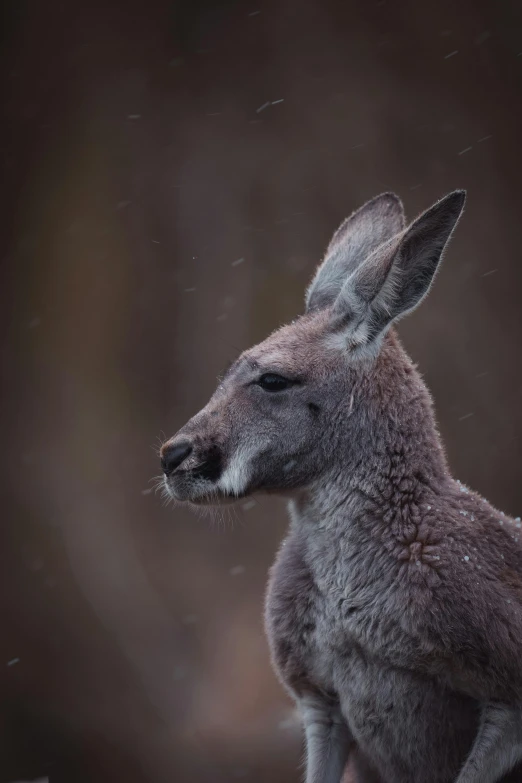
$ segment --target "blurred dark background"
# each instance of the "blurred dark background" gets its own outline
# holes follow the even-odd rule
[[[391,188],[402,195],[410,218],[454,187],[468,188],[468,206],[429,300],[399,330],[435,395],[438,418],[455,474],[512,515],[521,511],[521,279],[522,2],[513,0],[410,0],[406,2],[330,0],[187,1],[11,0],[2,5],[2,267],[1,271],[3,484],[0,553],[0,781],[49,777],[52,783],[217,783],[241,779],[256,783],[300,780],[301,740],[293,709],[271,671],[262,626],[263,593],[268,569],[286,526],[284,502],[260,497],[238,506],[227,518],[213,520],[163,506],[150,481],[160,471],[155,450],[162,432],[170,435],[206,402],[221,370],[238,352],[302,310],[303,291],[335,227],[364,200]]]

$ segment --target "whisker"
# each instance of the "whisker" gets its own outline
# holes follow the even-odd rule
[[[156,442],[149,447],[155,452],[158,457],[160,456],[160,451],[163,444],[168,440],[164,432],[161,431],[160,435],[156,436]]]

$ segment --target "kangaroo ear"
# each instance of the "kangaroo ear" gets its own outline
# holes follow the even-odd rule
[[[466,194],[464,190],[457,190],[444,197],[414,221],[405,231],[378,247],[363,264],[356,268],[345,283],[332,309],[332,330],[342,332],[353,345],[368,343],[382,333],[390,323],[416,308],[428,292],[442,257],[443,252],[463,210]]]
[[[335,233],[328,247],[323,261],[319,267],[306,293],[306,311],[321,309],[332,305],[337,297],[347,277],[381,244],[404,229],[405,224],[404,211],[400,200],[394,193],[384,193],[369,201],[344,221]]]

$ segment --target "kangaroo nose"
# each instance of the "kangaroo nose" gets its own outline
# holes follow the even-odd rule
[[[175,444],[169,445],[161,449],[161,464],[164,474],[168,476],[189,456],[192,451],[191,443],[185,442]]]

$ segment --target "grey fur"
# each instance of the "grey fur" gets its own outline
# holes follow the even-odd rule
[[[348,222],[335,241],[339,248],[321,268],[308,296],[309,312],[240,356],[208,404],[163,447],[189,440],[193,453],[164,482],[173,498],[193,503],[224,502],[259,490],[288,496],[291,525],[271,571],[266,600],[266,627],[275,671],[302,711],[308,752],[307,783],[338,783],[347,756],[357,783],[509,783],[522,782],[522,571],[521,524],[454,479],[449,471],[425,384],[398,341],[392,322],[419,303],[429,288],[445,246],[462,210],[464,195],[458,191],[435,205],[404,231],[390,238],[388,223],[377,231],[374,214],[369,226],[381,236],[382,244],[357,239],[369,257],[348,263],[345,282],[339,281],[339,260],[343,243],[354,244]],[[263,373],[279,373],[295,383],[284,391],[268,392],[258,384]]]
[[[417,307],[428,292],[441,259],[443,251],[461,214],[465,199],[464,191],[455,191],[439,201],[412,223],[408,229],[379,245],[346,279],[333,306],[333,316],[341,327],[346,325],[345,333],[349,334],[353,343],[370,342],[393,320],[397,320]]]
[[[397,234],[404,228],[405,222],[403,206],[398,196],[392,193],[383,193],[366,203],[345,220],[334,234],[327,249],[324,259],[306,293],[306,311],[319,309],[332,304],[337,297],[347,277],[381,244]]]

